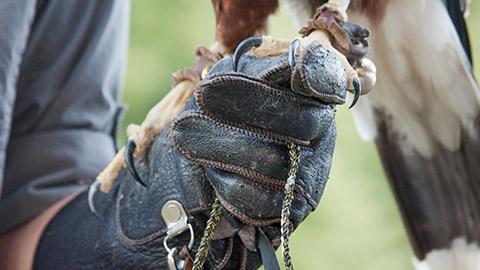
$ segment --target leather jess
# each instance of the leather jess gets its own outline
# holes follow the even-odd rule
[[[335,105],[345,102],[347,80],[345,71],[338,57],[326,49],[318,42],[313,42],[296,57],[293,72],[286,55],[258,57],[248,53],[242,56],[235,73],[231,57],[225,58],[215,65],[207,77],[197,85],[195,93],[177,118],[153,140],[145,155],[135,160],[135,166],[148,187],[140,186],[125,169],[121,171],[110,194],[96,194],[95,201],[100,218],[89,211],[85,194],[81,195],[59,212],[46,229],[39,244],[34,269],[167,269],[167,253],[163,245],[166,227],[160,212],[166,201],[175,200],[181,203],[193,228],[195,239],[191,253],[195,255],[214,198],[220,199],[223,214],[210,249],[204,269],[256,269],[261,263],[259,253],[255,249],[255,228],[260,227],[275,247],[279,244],[281,211],[289,165],[287,142],[294,142],[302,148],[290,218],[294,229],[317,207],[329,174],[336,133],[334,118]],[[189,242],[189,232],[185,232],[167,241],[169,246],[181,249]]]

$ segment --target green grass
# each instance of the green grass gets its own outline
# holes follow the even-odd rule
[[[293,261],[297,269],[327,269],[331,270],[350,269],[383,269],[396,270],[413,269],[411,262],[412,253],[391,192],[384,175],[373,143],[361,141],[358,136],[350,112],[342,105],[337,114],[338,136],[330,179],[318,209],[307,218],[293,235],[291,241]],[[184,0],[170,1],[140,0],[132,2],[132,19],[128,69],[124,99],[131,106],[123,123],[141,123],[149,109],[170,90],[172,82],[171,74],[177,70],[191,65],[195,59],[193,51],[197,44],[210,44],[214,38],[215,19],[210,1],[188,1]],[[271,20],[271,34],[280,37],[292,37],[297,35],[294,24],[284,6]],[[480,13],[479,3],[473,3],[469,23],[475,60],[475,66],[479,67],[480,41],[480,18],[474,16]],[[480,78],[478,68],[476,74]]]

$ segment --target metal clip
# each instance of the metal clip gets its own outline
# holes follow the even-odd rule
[[[167,226],[167,234],[170,238],[174,237],[189,228],[187,223],[188,219],[183,207],[179,202],[174,200],[169,200],[171,201],[166,202],[161,211],[162,216]]]
[[[179,202],[174,200],[169,200],[171,201],[166,202],[161,211],[162,216],[167,226],[167,235],[164,239],[164,246],[168,254],[167,260],[168,262],[168,266],[170,270],[177,270],[177,266],[175,262],[175,257],[177,253],[177,248],[169,248],[167,241],[172,238],[178,235],[184,231],[188,229],[190,230],[190,240],[188,245],[188,249],[192,248],[194,240],[194,236],[193,227],[188,222],[188,218],[182,206]],[[179,262],[180,266],[184,262]]]
[[[177,267],[175,263],[175,257],[177,253],[177,248],[175,247],[169,251],[167,259],[168,265],[169,270],[177,270]]]

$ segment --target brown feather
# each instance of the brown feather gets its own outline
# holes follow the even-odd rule
[[[351,0],[350,4],[350,8],[351,8],[365,14],[373,26],[378,25],[382,20],[385,14],[387,6],[388,0]]]
[[[460,150],[452,152],[438,145],[439,151],[433,158],[425,158],[415,150],[408,140],[395,131],[392,125],[392,119],[382,112],[377,110],[378,135],[376,139],[377,148],[399,207],[416,257],[422,261],[429,252],[434,249],[441,249],[449,247],[453,239],[464,236],[468,242],[480,242],[480,187],[478,181],[480,177],[480,168],[477,163],[480,158],[480,147],[476,138],[472,138],[464,132]],[[480,118],[477,118],[475,129],[480,130]]]
[[[268,16],[276,11],[278,7],[278,0],[212,0],[213,6],[215,11],[217,24],[216,29],[216,40],[220,42],[229,51],[233,51],[238,44],[245,38],[255,35],[262,35],[266,33],[267,29],[267,20]]]

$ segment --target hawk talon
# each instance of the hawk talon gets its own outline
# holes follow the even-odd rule
[[[350,104],[349,109],[351,109],[357,102],[360,96],[361,90],[361,85],[359,80],[358,77],[355,77],[352,82],[354,89],[354,98],[351,105]]]
[[[292,73],[294,68],[295,62],[295,60],[296,52],[300,45],[300,41],[297,39],[296,39],[290,44],[288,54],[288,59],[291,69]]]
[[[145,187],[147,187],[147,186],[141,179],[135,167],[133,154],[135,150],[136,146],[136,144],[134,140],[130,139],[128,139],[126,144],[125,147],[125,162],[129,171],[136,181]]]
[[[93,213],[98,217],[101,218],[97,211],[96,210],[94,203],[94,197],[101,183],[98,179],[94,179],[96,180],[90,185],[88,193],[88,204],[91,211]]]
[[[243,53],[252,48],[253,47],[258,47],[262,44],[263,40],[263,37],[255,36],[246,39],[241,42],[237,47],[234,53],[233,60],[233,71],[235,72],[237,71],[237,67],[239,60]]]

